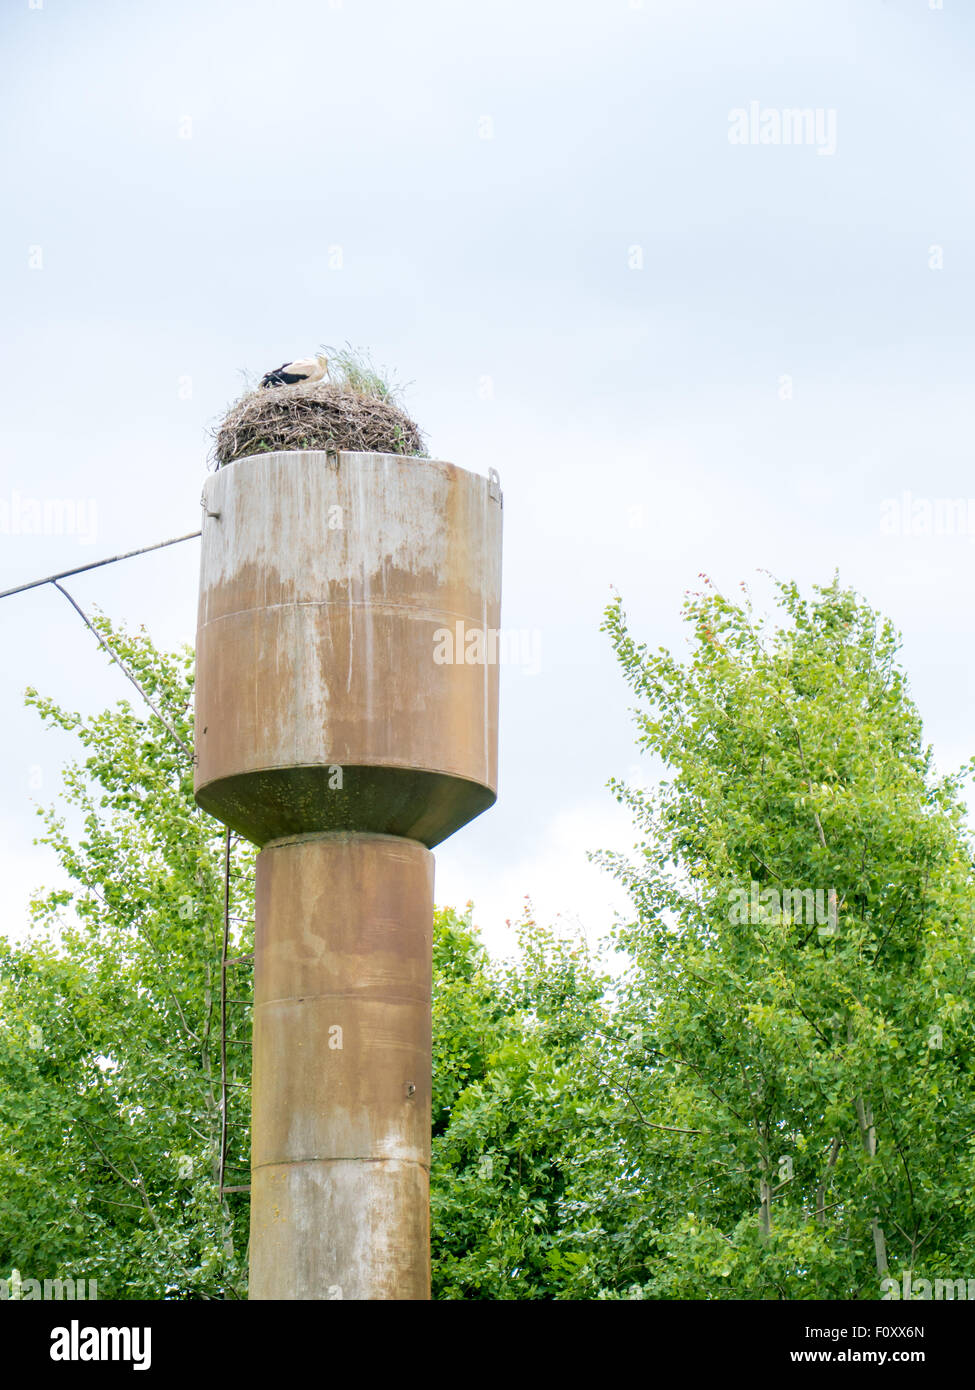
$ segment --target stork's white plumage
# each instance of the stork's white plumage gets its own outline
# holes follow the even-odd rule
[[[315,356],[284,363],[278,368],[266,373],[261,380],[261,388],[314,382],[327,377],[327,359],[323,356]]]

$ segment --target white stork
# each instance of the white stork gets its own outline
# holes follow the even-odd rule
[[[301,383],[311,383],[327,377],[327,359],[323,356],[314,356],[287,362],[267,373],[261,379],[260,386],[264,388]]]

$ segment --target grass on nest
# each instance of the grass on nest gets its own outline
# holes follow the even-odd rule
[[[323,345],[318,351],[327,358],[329,381],[364,396],[399,406],[405,387],[392,378],[387,368],[376,368],[367,352],[361,349],[356,349],[347,343],[342,349]]]

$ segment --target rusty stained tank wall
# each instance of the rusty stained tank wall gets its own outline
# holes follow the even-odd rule
[[[498,663],[435,662],[435,633],[497,629],[500,621],[501,503],[487,479],[441,461],[388,455],[310,452],[247,457],[221,469],[207,481],[203,540],[196,683],[196,797],[201,806],[258,844],[302,832],[366,831],[403,836],[433,846],[495,802],[497,786]]]
[[[333,834],[304,837],[267,845],[257,859],[251,1207],[250,1297],[254,1299],[429,1299],[429,1181],[431,1112],[430,1019],[433,856],[418,842],[382,836]]]

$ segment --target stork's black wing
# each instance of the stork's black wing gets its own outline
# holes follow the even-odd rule
[[[285,369],[290,364],[286,362],[279,367],[265,374],[260,383],[261,387],[267,387],[275,385],[294,384],[304,379],[303,376],[287,373]]]

